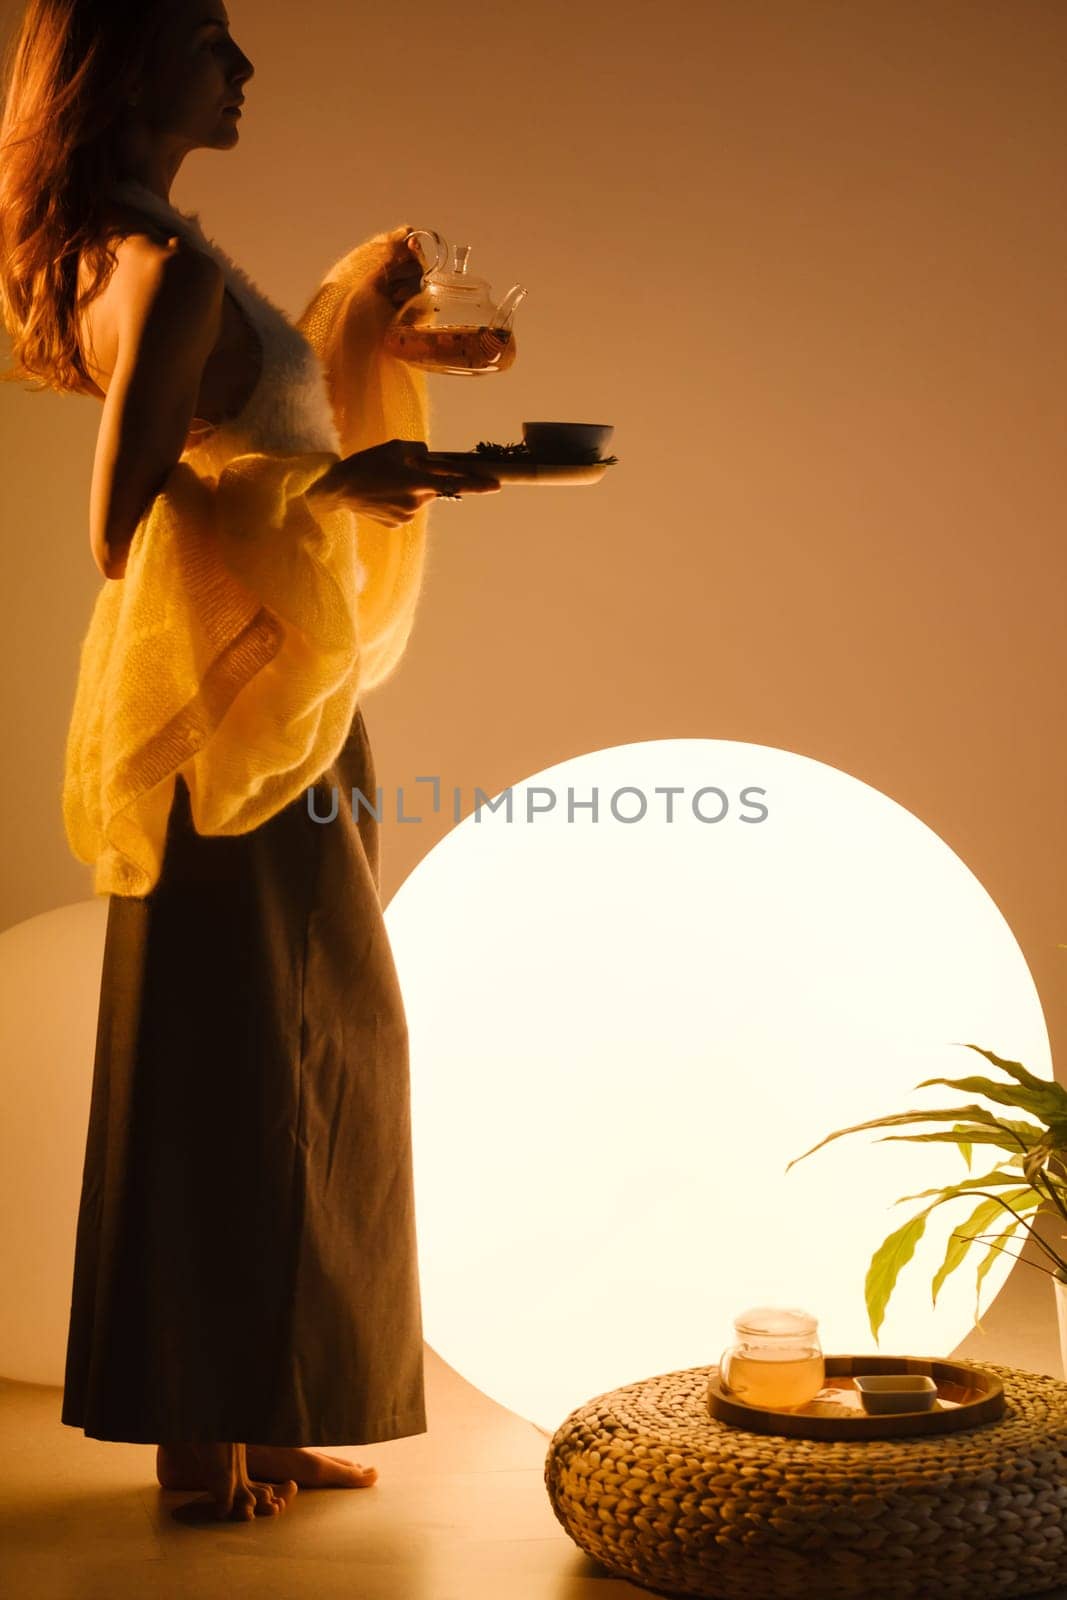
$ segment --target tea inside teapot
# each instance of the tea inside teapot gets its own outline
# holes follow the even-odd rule
[[[505,370],[513,364],[516,353],[514,337],[510,329],[494,329],[484,325],[433,326],[396,322],[387,330],[383,342],[386,349],[397,358],[431,371],[472,373]]]

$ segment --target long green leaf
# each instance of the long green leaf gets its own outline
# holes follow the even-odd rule
[[[1056,1193],[1061,1199],[1067,1202],[1067,1181],[1062,1176],[1046,1167],[1042,1175],[1043,1179]]]
[[[1022,1165],[1024,1176],[1037,1187],[1053,1191],[1052,1198],[1063,1216],[1067,1217],[1067,1180],[1064,1175],[1063,1155],[1054,1145],[1049,1135],[1029,1149]]]
[[[973,1044],[966,1044],[964,1047],[974,1050],[999,1069],[1003,1071],[1024,1087],[1033,1092],[1049,1091],[1058,1095],[1064,1115],[1067,1115],[1067,1094],[1055,1079],[1040,1078],[1029,1072],[1021,1063],[1001,1058],[991,1051]]]
[[[1036,1144],[1027,1152],[1023,1162],[1023,1172],[1029,1182],[1033,1183],[1038,1176],[1042,1173],[1052,1153],[1051,1141],[1047,1138]]]
[[[1025,1111],[1067,1138],[1067,1096],[1057,1083],[1038,1092],[1019,1086],[1003,1085],[984,1077],[970,1076],[958,1079],[937,1077],[922,1081],[916,1088],[938,1086],[952,1087],[968,1094],[979,1094],[999,1104]]]
[[[901,1197],[894,1204],[899,1204],[927,1198],[934,1195],[947,1199],[954,1198],[976,1189],[996,1188],[1018,1186],[1022,1175],[1018,1172],[1006,1172],[1002,1169],[997,1169],[983,1176],[963,1179],[959,1184],[940,1187]],[[1028,1184],[1019,1192],[1033,1196],[1035,1210],[1043,1198]]]
[[[1023,1148],[1033,1149],[1037,1147],[1044,1135],[1045,1130],[1036,1124],[1021,1122],[1010,1122],[1005,1118],[1001,1125],[1019,1135],[1018,1139],[1007,1138],[995,1129],[967,1123],[956,1124],[952,1129],[921,1133],[885,1135],[879,1142],[907,1141],[914,1142],[943,1142],[989,1145],[1020,1156]]]
[[[913,1257],[916,1247],[924,1232],[929,1207],[887,1237],[872,1258],[865,1281],[865,1296],[872,1333],[877,1343],[879,1330],[883,1322],[887,1305],[901,1270]]]
[[[1004,1213],[996,1201],[984,1200],[970,1215],[959,1230],[950,1235],[944,1258],[932,1281],[932,1304],[936,1305],[938,1295],[946,1279],[965,1259],[975,1240],[976,1235],[997,1220]]]
[[[959,1105],[945,1109],[909,1111],[874,1119],[833,1132],[799,1157],[795,1158],[788,1163],[786,1171],[829,1143],[848,1134],[880,1128],[902,1126],[910,1123],[935,1122],[957,1123],[963,1118],[986,1127],[999,1127],[998,1119],[987,1108],[976,1105]]]
[[[922,1237],[929,1213],[948,1200],[961,1197],[959,1185],[956,1191],[946,1191],[888,1237],[872,1257],[865,1282],[865,1295],[871,1329],[877,1344],[878,1332],[884,1318],[885,1310],[901,1269],[912,1258],[918,1241]],[[1022,1207],[1018,1215],[1020,1220],[1031,1210],[1037,1209],[1037,1198],[1031,1188],[1027,1187],[1015,1191],[1009,1190],[994,1203],[1001,1209],[1010,1208],[1022,1199],[1035,1202]]]
[[[980,1315],[980,1296],[982,1284],[995,1259],[1002,1251],[1002,1247],[1009,1238],[1016,1235],[1021,1224],[1021,1219],[1008,1225],[996,1238],[977,1268],[975,1290],[976,1294],[974,1318],[975,1323],[981,1330]]]

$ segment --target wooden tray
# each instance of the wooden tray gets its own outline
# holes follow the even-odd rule
[[[429,460],[450,461],[465,465],[469,464],[482,465],[502,483],[568,486],[589,485],[598,482],[614,462],[605,460],[589,463],[550,463],[527,457],[496,457],[477,451],[430,451]]]
[[[777,1410],[752,1406],[722,1388],[718,1367],[713,1368],[707,1391],[709,1412],[716,1419],[748,1431],[805,1438],[859,1440],[936,1434],[973,1428],[1001,1417],[1006,1403],[1002,1384],[996,1376],[973,1364],[937,1359],[873,1355],[825,1356],[826,1384],[817,1397],[801,1408]],[[938,1385],[938,1396],[931,1410],[877,1416],[866,1413],[852,1379],[856,1374],[913,1373],[929,1375]]]

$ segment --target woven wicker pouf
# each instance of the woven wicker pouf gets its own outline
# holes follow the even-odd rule
[[[545,1482],[555,1514],[577,1546],[613,1573],[659,1592],[718,1600],[853,1600],[981,1600],[1042,1593],[1067,1581],[1067,1382],[983,1362],[1004,1384],[1007,1405],[1003,1418],[971,1430],[923,1437],[864,1441],[816,1441],[742,1431],[710,1417],[706,1397],[710,1366],[668,1373],[597,1396],[570,1414],[551,1438],[545,1465]]]

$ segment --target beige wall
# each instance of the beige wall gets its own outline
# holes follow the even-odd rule
[[[355,7],[341,0],[228,0],[235,34],[256,64],[236,150],[191,156],[172,193],[292,315],[335,255],[378,228],[414,221],[474,245],[471,265],[501,291],[518,278],[531,290],[517,317],[518,363],[500,379],[430,379],[438,446],[518,438],[523,419],[552,416],[614,422],[620,464],[596,490],[521,491],[434,509],[427,586],[406,663],[366,706],[385,794],[421,773],[489,793],[582,749],[662,737],[723,737],[783,746],[855,773],[925,819],[975,871],[1014,928],[1042,996],[1061,1077],[1067,1068],[1067,904],[1064,581],[1065,226],[1067,9],[1053,0],[896,0],[502,5]],[[99,580],[88,550],[86,507],[97,403],[1,389],[3,552],[12,589],[0,640],[4,743],[1,926],[90,893],[89,873],[68,856],[57,810],[63,746],[80,641]],[[386,828],[383,889],[387,898],[448,825],[447,811],[432,825]]]

